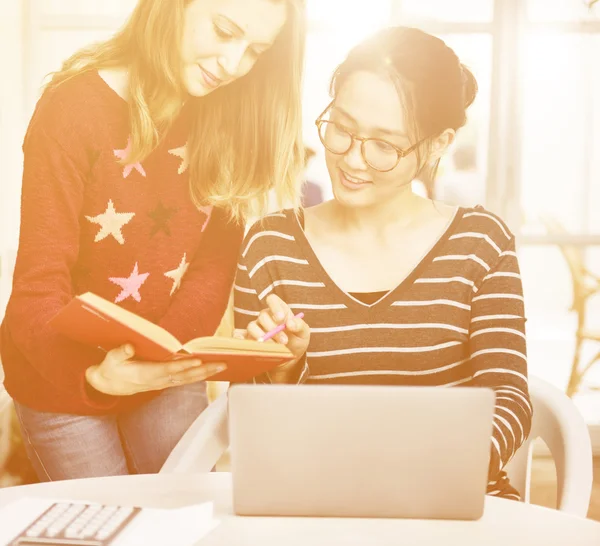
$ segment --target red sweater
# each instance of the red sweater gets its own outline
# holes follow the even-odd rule
[[[93,392],[85,383],[85,369],[104,360],[104,352],[71,341],[51,330],[47,322],[76,295],[90,290],[164,327],[183,342],[215,333],[227,304],[244,228],[227,220],[225,213],[217,209],[197,210],[190,199],[185,148],[189,117],[183,113],[157,149],[143,162],[125,166],[118,162],[129,145],[128,105],[94,71],[77,77],[51,91],[46,91],[39,101],[25,137],[20,240],[11,296],[1,330],[1,353],[7,391],[17,401],[39,411],[90,415],[113,413],[132,408],[157,395],[157,391],[126,397],[112,397]]]

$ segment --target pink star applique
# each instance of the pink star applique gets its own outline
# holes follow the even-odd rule
[[[140,162],[125,165],[123,172],[123,177],[127,178],[132,171],[134,169],[140,173],[143,177],[147,177],[145,171]],[[129,155],[131,148],[131,137],[128,137],[128,140],[126,148],[121,150],[114,150],[114,154],[116,158],[123,161],[126,160]]]
[[[204,223],[201,228],[201,232],[204,232],[210,220],[212,214],[213,208],[212,204],[207,206],[203,206],[199,207],[200,211],[204,213],[206,215],[206,219]]]
[[[111,282],[121,287],[122,290],[115,300],[116,304],[130,297],[132,297],[135,301],[140,302],[141,300],[141,296],[139,290],[148,277],[150,273],[139,274],[137,261],[130,276],[126,278],[117,278],[113,277],[109,278]]]

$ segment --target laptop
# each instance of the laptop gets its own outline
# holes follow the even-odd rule
[[[229,391],[229,425],[234,512],[239,515],[253,516],[360,517],[475,520],[482,516],[488,476],[495,394],[491,389],[460,387],[447,388],[431,387],[284,385],[233,385]]]

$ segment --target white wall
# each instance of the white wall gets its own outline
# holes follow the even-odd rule
[[[136,0],[0,0],[0,65],[3,69],[0,91],[0,299],[0,316],[2,316],[10,292],[11,276],[18,240],[20,189],[22,170],[22,143],[27,124],[32,113],[44,78],[49,72],[58,69],[63,60],[81,46],[109,36],[126,17]]]
[[[21,177],[21,144],[25,122],[23,102],[24,87],[23,82],[23,38],[21,30],[23,22],[22,3],[18,1],[2,0],[0,19],[0,64],[4,73],[0,76],[0,197],[0,315],[1,316],[9,294],[11,272],[16,248],[19,204],[19,181]]]

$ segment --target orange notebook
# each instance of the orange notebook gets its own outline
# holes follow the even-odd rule
[[[206,362],[222,362],[227,364],[227,370],[210,377],[210,381],[244,382],[295,358],[285,346],[271,341],[261,342],[250,340],[214,336],[197,338],[183,344],[167,331],[159,326],[95,294],[88,292],[76,297],[50,321],[51,326],[58,332],[76,341],[101,348],[106,351],[128,343],[135,347],[135,360],[166,361],[180,359],[192,356]]]

